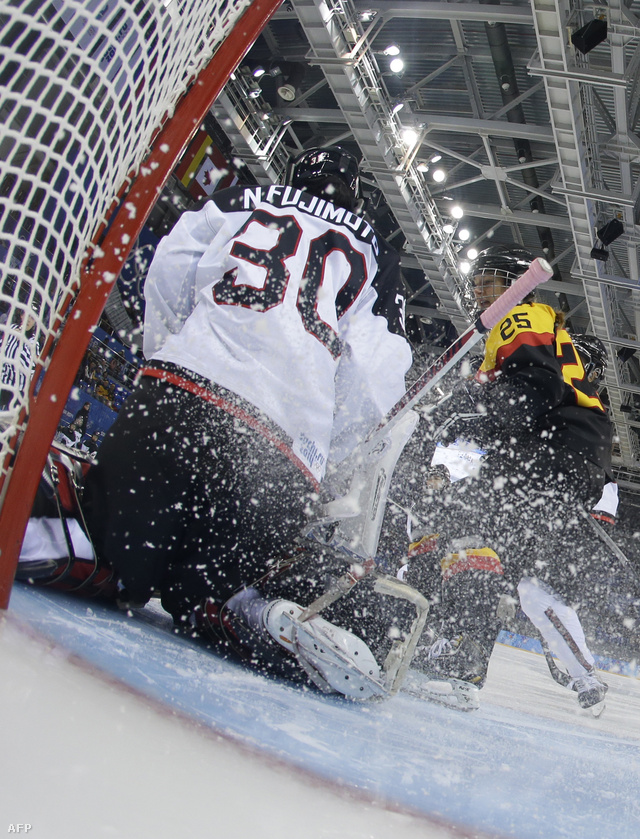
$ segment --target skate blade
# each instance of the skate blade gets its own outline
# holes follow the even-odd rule
[[[602,701],[592,706],[586,710],[590,711],[595,718],[599,718],[602,714],[605,709],[606,705],[605,700]]]
[[[435,702],[457,710],[468,711],[477,710],[479,706],[479,690],[476,686],[464,681],[455,679],[445,680],[439,680],[433,679],[426,675],[414,670],[410,670],[407,675],[399,691],[417,698]]]

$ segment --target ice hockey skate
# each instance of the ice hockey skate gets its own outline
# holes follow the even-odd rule
[[[276,600],[266,606],[262,616],[265,629],[274,640],[295,656],[312,681],[324,692],[337,692],[354,699],[365,699],[386,695],[387,691],[382,679],[379,666],[367,645],[354,634],[331,623],[316,615],[306,620],[301,620],[304,610],[292,601]]]
[[[411,694],[432,700],[460,710],[476,710],[479,706],[479,691],[484,683],[488,661],[488,657],[479,644],[465,634],[460,634],[452,639],[440,638],[430,644],[426,643],[418,647],[403,689]]]
[[[572,679],[568,685],[570,689],[577,692],[578,696],[578,702],[581,708],[590,710],[594,717],[599,717],[605,709],[605,697],[608,690],[608,685],[599,678],[595,669],[594,669],[582,677]]]

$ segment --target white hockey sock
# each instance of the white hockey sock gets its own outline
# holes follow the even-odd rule
[[[569,606],[546,584],[534,578],[523,577],[518,585],[518,592],[522,609],[541,634],[550,649],[565,666],[570,676],[577,678],[585,676],[594,666],[594,658],[587,645],[583,630],[576,612]]]

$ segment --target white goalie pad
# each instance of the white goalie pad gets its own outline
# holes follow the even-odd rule
[[[429,607],[428,601],[418,591],[394,578],[373,572],[376,576],[374,590],[377,594],[410,602],[415,610],[415,616],[406,632],[393,639],[383,663],[379,664],[371,650],[363,640],[353,633],[323,619],[310,608],[305,610],[291,601],[279,600],[270,605],[263,618],[266,629],[275,640],[294,654],[313,682],[324,691],[336,691],[351,698],[362,700],[393,695],[401,688],[425,625]],[[314,615],[305,619],[306,614]]]
[[[334,500],[320,506],[314,513],[311,524],[307,527],[304,535],[364,560],[375,557],[385,511],[390,482],[398,459],[418,423],[419,417],[415,411],[409,411],[391,429],[387,435],[379,435],[368,445],[359,450],[356,462],[348,458],[327,481],[327,485],[334,488],[337,496]]]

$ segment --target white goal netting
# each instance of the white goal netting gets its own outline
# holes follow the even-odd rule
[[[39,376],[45,368],[80,286],[83,267],[95,253],[99,235],[119,202],[126,201],[126,185],[143,163],[154,135],[243,12],[252,4],[248,0],[0,0],[0,488],[4,485],[14,451],[27,422]]]

